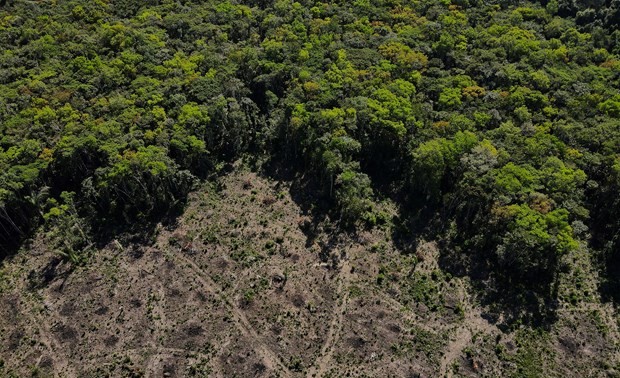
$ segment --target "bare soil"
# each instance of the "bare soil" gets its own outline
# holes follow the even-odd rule
[[[36,238],[31,247],[3,262],[0,272],[0,376],[99,377],[471,377],[524,376],[560,376],[564,377],[615,376],[618,363],[618,325],[615,309],[596,300],[559,311],[559,320],[542,336],[517,329],[506,330],[488,321],[487,309],[479,304],[468,280],[443,274],[437,264],[439,249],[434,241],[420,241],[416,251],[403,252],[394,246],[387,227],[352,235],[330,231],[328,220],[316,225],[318,235],[306,236],[302,230],[312,219],[291,199],[289,183],[274,181],[239,168],[216,185],[208,185],[191,195],[188,207],[174,227],[159,227],[156,237],[150,245],[113,242],[93,255],[85,266],[73,269],[46,246],[44,234]]]

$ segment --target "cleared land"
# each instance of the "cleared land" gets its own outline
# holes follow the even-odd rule
[[[590,301],[557,313],[558,319],[541,332],[503,326],[501,310],[481,305],[468,279],[448,276],[437,265],[440,249],[435,241],[420,241],[414,250],[396,249],[386,229],[352,235],[333,232],[329,222],[309,218],[290,197],[290,183],[273,181],[240,168],[214,185],[206,186],[192,194],[187,209],[174,225],[158,227],[150,244],[115,240],[92,256],[87,265],[73,270],[46,247],[42,234],[28,248],[2,264],[0,286],[0,375],[83,377],[193,377],[324,377],[365,376],[369,377],[506,376],[614,376],[618,360],[618,327],[614,312],[593,296]],[[575,271],[567,272],[558,290],[570,290],[576,280],[592,286],[597,283],[586,255],[576,252],[567,258],[575,259]]]

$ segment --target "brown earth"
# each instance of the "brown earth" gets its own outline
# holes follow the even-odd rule
[[[312,221],[291,198],[288,183],[276,182],[241,169],[222,179],[218,187],[209,184],[192,195],[187,208],[174,227],[159,227],[152,245],[124,245],[116,240],[93,255],[85,266],[73,270],[46,247],[44,234],[35,239],[31,247],[3,262],[0,272],[0,376],[103,377],[445,377],[550,376],[565,377],[614,376],[618,363],[618,331],[616,311],[597,299],[559,311],[559,318],[544,335],[524,328],[501,330],[484,315],[488,309],[479,304],[467,278],[450,277],[437,266],[438,248],[435,242],[420,241],[414,254],[396,249],[386,228],[354,235],[332,232],[328,220],[315,225],[318,232],[310,238],[302,232]],[[586,264],[579,271],[590,267],[584,257],[573,256]]]

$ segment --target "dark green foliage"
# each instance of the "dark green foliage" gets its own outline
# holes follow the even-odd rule
[[[167,155],[163,148],[154,146],[140,147],[137,151],[127,150],[115,158],[111,166],[98,169],[95,174],[93,179],[86,179],[83,183],[83,192],[98,214],[102,217],[111,216],[129,221],[134,220],[140,220],[151,215],[163,213],[177,205],[177,201],[188,193],[193,177],[189,172],[178,170],[177,166]]]
[[[373,226],[377,221],[377,201],[389,197],[399,201],[405,223],[428,230],[445,241],[446,266],[515,286],[522,284],[541,296],[548,296],[562,256],[577,247],[600,251],[606,262],[618,261],[620,122],[620,54],[617,2],[422,1],[407,3],[358,1],[354,3],[189,1],[91,2],[75,0],[63,2],[8,2],[0,11],[0,188],[0,244],[4,250],[18,245],[33,228],[45,222],[52,228],[61,221],[94,233],[116,224],[140,224],[178,210],[196,179],[203,179],[236,158],[249,156],[255,163],[267,160],[292,168],[335,218],[348,227]],[[48,217],[50,203],[63,210],[63,216]],[[83,242],[67,240],[74,250],[85,249]]]
[[[62,192],[60,196],[60,201],[53,199],[49,199],[47,204],[48,212],[43,215],[47,225],[48,230],[48,246],[73,264],[79,264],[85,261],[88,256],[87,255],[93,244],[90,239],[90,234],[89,225],[78,215],[74,199],[75,193]]]

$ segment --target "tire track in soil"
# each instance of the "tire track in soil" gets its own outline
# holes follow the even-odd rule
[[[76,370],[71,366],[67,357],[62,352],[67,349],[58,343],[51,328],[58,324],[62,323],[60,318],[52,311],[46,308],[39,314],[34,312],[38,305],[33,305],[30,312],[19,309],[19,312],[27,321],[30,328],[37,331],[34,334],[41,344],[47,348],[47,352],[54,363],[53,368],[54,376],[63,377],[73,377],[77,376]],[[41,362],[42,353],[38,360],[37,364]],[[27,291],[26,287],[19,290]]]
[[[424,331],[431,333],[443,332],[447,327],[440,324],[434,324],[430,325],[426,324],[415,318],[413,311],[404,306],[401,302],[389,296],[385,296],[381,299],[383,304],[390,307],[394,313],[399,315],[403,320],[407,321],[418,328]]]
[[[467,346],[471,340],[473,335],[473,331],[466,327],[458,327],[456,337],[449,343],[443,356],[441,362],[438,377],[451,377],[452,374],[447,375],[449,366],[460,356],[462,352]]]
[[[268,368],[275,371],[279,369],[282,374],[286,377],[290,377],[291,373],[279,356],[263,343],[259,341],[259,336],[255,328],[248,320],[243,312],[226,298],[224,293],[212,279],[193,261],[186,257],[180,251],[172,256],[179,262],[186,264],[194,272],[197,279],[203,286],[208,291],[217,296],[225,305],[231,314],[235,325],[244,336],[256,342],[257,346],[256,350],[266,364]]]
[[[162,363],[162,357],[179,357],[189,359],[195,359],[212,360],[211,356],[200,352],[177,348],[149,346],[145,346],[140,348],[134,348],[124,349],[115,353],[115,355],[127,355],[138,358],[148,356],[145,358],[144,369],[144,375],[139,375],[147,378],[154,377],[161,377]],[[108,357],[110,356],[101,356],[103,357],[90,358],[88,361],[96,366],[113,366],[114,362],[109,362]]]
[[[149,297],[156,299],[152,300],[153,308],[149,318],[150,323],[152,324],[154,335],[148,342],[151,348],[157,350],[162,349],[161,341],[165,336],[165,324],[167,324],[167,317],[164,308],[165,308],[166,294],[164,285],[160,281],[157,285],[157,289],[149,292]]]
[[[460,357],[463,351],[470,343],[475,335],[481,333],[489,334],[498,331],[497,327],[484,319],[481,315],[481,311],[473,306],[465,288],[462,288],[464,298],[463,302],[467,304],[466,315],[461,325],[456,327],[456,335],[447,345],[440,365],[438,377],[453,377],[452,371],[449,369],[451,364]]]
[[[176,348],[166,348],[162,347],[152,348],[126,350],[125,353],[138,353],[145,350],[151,356],[146,360],[148,361],[145,365],[145,377],[159,377],[159,372],[163,370],[162,361],[163,363],[162,357],[185,357],[189,356],[192,358],[202,358],[211,361],[211,357],[202,353]]]
[[[341,298],[339,304],[335,307],[327,336],[325,342],[322,347],[320,353],[315,362],[308,371],[306,377],[321,377],[327,370],[331,361],[336,344],[338,342],[342,328],[343,319],[349,297],[348,285],[352,275],[349,263],[349,260],[345,260],[342,265],[339,273],[337,277],[338,283],[337,291],[337,296]]]

